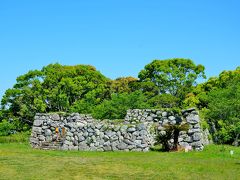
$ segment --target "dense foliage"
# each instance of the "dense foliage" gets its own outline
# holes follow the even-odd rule
[[[119,119],[124,118],[127,109],[138,108],[178,108],[197,107],[200,111],[206,127],[210,128],[214,141],[219,143],[238,144],[238,140],[240,133],[240,117],[239,113],[240,107],[240,67],[232,71],[224,71],[217,77],[210,77],[207,82],[197,84],[200,78],[205,78],[204,65],[195,65],[193,61],[186,59],[174,58],[176,59],[156,60],[145,66],[145,68],[139,72],[138,78],[130,77],[122,77],[112,80],[104,76],[92,66],[88,65],[65,66],[58,64],[51,64],[39,70],[34,70],[18,77],[17,82],[12,88],[7,90],[1,101],[0,122],[0,127],[1,135],[8,135],[20,131],[26,131],[31,127],[35,113],[40,112],[60,112],[58,111],[71,112],[88,113],[99,119]]]

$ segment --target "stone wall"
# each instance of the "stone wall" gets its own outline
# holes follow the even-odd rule
[[[164,134],[165,130],[164,126],[170,124],[170,125],[174,125],[178,124],[179,125],[183,123],[188,123],[189,127],[188,131],[180,131],[180,134],[178,140],[180,146],[185,147],[189,146],[193,147],[193,149],[197,150],[201,150],[205,147],[203,146],[209,144],[208,137],[208,131],[203,131],[202,128],[201,130],[199,113],[194,109],[196,108],[189,108],[191,109],[184,110],[179,113],[171,111],[161,110],[156,110],[146,109],[142,110],[140,109],[128,110],[125,118],[125,122],[130,123],[134,123],[139,122],[147,124],[148,127],[155,126],[157,127],[160,132],[160,134]],[[173,139],[171,139],[169,143],[173,143]]]
[[[133,124],[123,124],[123,122],[105,121],[94,120],[90,115],[80,115],[76,113],[68,116],[64,115],[54,114],[36,114],[34,124],[32,129],[32,133],[30,141],[33,147],[37,148],[48,149],[76,150],[103,151],[115,151],[119,150],[132,151],[148,151],[151,144],[151,137],[143,123]],[[64,128],[65,133],[61,135],[55,132],[56,128]]]
[[[185,121],[189,124],[190,128],[187,132],[180,132],[179,143],[182,146],[191,146],[197,150],[203,150],[203,134],[200,128],[198,112],[193,109],[182,111],[182,115],[179,115],[170,111],[152,110],[137,110],[128,110],[126,117],[123,121],[105,120],[102,121],[93,119],[90,115],[81,115],[77,113],[69,114],[36,114],[32,130],[30,141],[33,148],[48,149],[75,150],[88,151],[147,151],[154,145],[155,133],[154,128],[157,128],[160,132],[164,132],[164,124],[173,124],[180,123]],[[55,132],[57,128],[59,132]]]

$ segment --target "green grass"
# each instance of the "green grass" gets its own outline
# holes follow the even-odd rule
[[[27,143],[29,140],[30,132],[26,131],[28,132],[23,132],[14,134],[7,136],[0,136],[0,143],[14,143],[12,142],[17,143]]]
[[[240,149],[228,146],[217,146],[213,145],[209,146],[202,152],[178,153],[174,152],[170,153],[154,152],[143,153],[141,152],[88,152],[66,151],[50,151],[38,150],[32,149],[28,144],[6,143],[2,143],[0,146],[0,179],[84,179],[168,179],[240,179]],[[232,148],[234,150],[234,154],[231,158],[229,152]]]

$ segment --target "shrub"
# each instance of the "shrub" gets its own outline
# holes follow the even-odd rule
[[[9,122],[10,121],[4,120],[1,122],[0,123],[0,136],[6,136],[14,133],[15,129],[15,128],[14,124]]]

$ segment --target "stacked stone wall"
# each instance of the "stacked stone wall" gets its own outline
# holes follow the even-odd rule
[[[155,140],[155,133],[154,128],[157,128],[160,132],[164,132],[164,125],[169,124],[174,124],[184,122],[188,123],[190,127],[188,131],[181,131],[179,138],[179,145],[186,147],[187,146],[191,146],[197,150],[203,150],[203,134],[200,127],[200,121],[198,113],[195,109],[183,110],[181,115],[178,114],[171,111],[157,110],[150,110],[146,109],[144,110],[136,109],[134,110],[128,110],[125,118],[123,121],[105,120],[96,120],[91,117],[91,115],[81,115],[77,113],[69,114],[36,114],[32,130],[30,141],[33,148],[48,149],[73,150],[88,151],[149,151],[150,147],[154,146]]]
[[[56,114],[36,114],[34,124],[32,131],[32,135],[30,141],[33,147],[37,148],[48,149],[76,150],[89,151],[117,151],[121,150],[128,151],[148,151],[151,144],[151,136],[148,132],[145,125],[143,123],[129,124],[123,124],[123,122],[105,121],[94,120],[90,115],[79,115],[78,113],[67,116]],[[64,135],[63,132],[56,133],[56,128],[60,129],[64,129]]]
[[[156,126],[160,132],[160,134],[166,134],[165,129],[164,127],[168,125],[180,125],[184,123],[188,124],[189,128],[187,131],[180,131],[180,134],[178,140],[180,146],[185,147],[189,146],[193,147],[193,149],[197,150],[201,150],[205,147],[203,146],[208,144],[208,135],[205,131],[201,130],[199,113],[194,109],[196,108],[192,108],[190,109],[184,110],[179,113],[180,112],[174,112],[170,110],[168,111],[164,110],[138,109],[128,110],[125,118],[125,122],[130,123],[134,123],[139,122],[147,124],[147,126],[151,127],[152,126]],[[170,143],[173,143],[173,139],[170,139]]]

